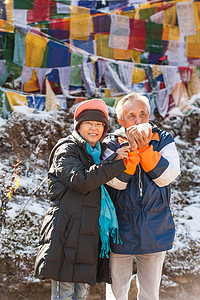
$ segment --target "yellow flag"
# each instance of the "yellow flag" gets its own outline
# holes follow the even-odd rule
[[[134,68],[133,71],[132,80],[132,84],[139,83],[145,80],[146,73],[144,69],[138,68]]]
[[[196,27],[196,30],[199,31],[200,29],[200,2],[193,2],[194,10],[194,15]]]
[[[14,106],[23,105],[24,105],[28,106],[28,102],[27,101],[26,96],[18,93],[7,91],[6,90],[6,95],[12,111],[14,111]]]
[[[13,10],[13,0],[7,0],[2,2],[5,4],[6,12],[6,16],[7,20],[0,20],[0,31],[7,32],[14,32],[14,27]]]
[[[25,66],[32,67],[41,67],[43,60],[44,53],[47,45],[48,41],[47,39],[43,37],[30,32],[30,33],[27,34],[25,38]]]
[[[186,39],[186,55],[187,57],[200,58],[200,31],[198,31],[197,30],[196,35],[187,36]]]
[[[164,10],[163,23],[163,25],[175,25],[176,23],[176,5],[174,5]]]
[[[162,40],[169,41],[179,41],[180,39],[179,27],[178,26],[168,25],[163,25],[163,27]]]
[[[71,7],[70,24],[70,39],[81,40],[87,40],[89,39],[90,27],[90,9],[82,7],[80,7],[72,5]]]

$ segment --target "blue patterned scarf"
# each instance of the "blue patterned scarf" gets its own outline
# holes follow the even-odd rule
[[[109,257],[110,248],[110,244],[109,237],[111,236],[113,240],[114,243],[122,243],[121,240],[119,236],[119,228],[115,208],[109,195],[104,185],[101,185],[101,207],[99,221],[99,230],[101,241],[102,246],[101,247],[100,257],[105,257],[103,256]],[[101,147],[99,142],[97,142],[94,148],[87,143],[86,144],[86,149],[88,153],[92,156],[95,163],[96,164],[100,163]]]

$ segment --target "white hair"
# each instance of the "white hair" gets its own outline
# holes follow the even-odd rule
[[[146,105],[148,110],[148,113],[150,113],[150,108],[149,99],[145,96],[142,95],[138,93],[132,92],[134,93],[131,93],[125,96],[121,99],[119,101],[116,107],[116,112],[118,119],[122,119],[123,117],[123,107],[125,103],[125,102],[130,101],[134,101],[139,100],[143,101]]]

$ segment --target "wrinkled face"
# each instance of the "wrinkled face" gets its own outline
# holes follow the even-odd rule
[[[95,146],[96,142],[100,140],[104,131],[104,124],[100,122],[92,121],[86,121],[81,123],[79,128],[78,131],[81,135],[86,141],[87,142],[93,147]]]
[[[127,128],[133,125],[136,125],[148,122],[151,116],[148,111],[148,109],[144,101],[138,99],[138,100],[131,101],[131,100],[125,102],[123,106],[123,110],[122,117],[123,118],[119,119],[119,123],[124,127]]]

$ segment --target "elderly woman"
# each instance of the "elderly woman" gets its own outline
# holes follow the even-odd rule
[[[48,182],[51,205],[45,216],[41,230],[40,244],[35,267],[35,276],[44,279],[52,279],[52,300],[59,299],[86,299],[86,284],[95,284],[97,280],[97,268],[99,253],[101,250],[101,257],[108,256],[110,250],[106,236],[115,234],[117,230],[114,207],[109,212],[111,216],[108,227],[110,232],[105,233],[104,222],[101,218],[105,212],[105,204],[102,210],[102,203],[109,203],[110,207],[113,205],[103,185],[118,175],[126,169],[125,165],[123,161],[127,159],[129,150],[126,148],[120,150],[103,161],[100,160],[105,150],[105,145],[100,143],[106,134],[108,127],[108,112],[107,107],[103,101],[99,99],[93,99],[84,102],[79,105],[75,112],[74,121],[75,129],[71,135],[58,141],[50,155],[49,162]],[[100,278],[99,281],[107,279]],[[99,235],[101,238],[99,242]]]

